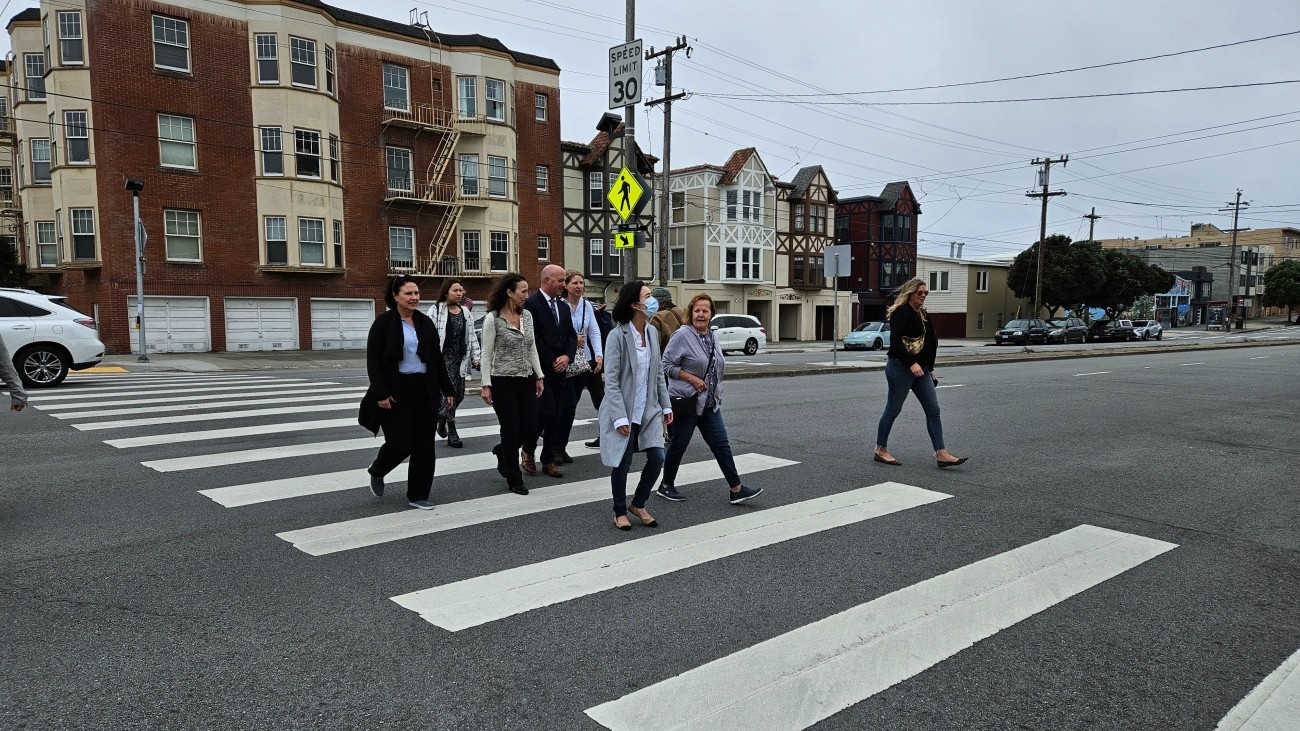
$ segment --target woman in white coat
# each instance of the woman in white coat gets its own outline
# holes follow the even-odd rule
[[[456,430],[456,409],[465,399],[465,383],[471,367],[478,368],[480,361],[480,345],[474,330],[474,319],[470,311],[461,304],[465,295],[465,288],[459,279],[452,278],[443,283],[437,299],[426,313],[435,323],[441,349],[449,376],[455,388],[455,402],[451,408],[444,407],[438,417],[436,430],[438,435],[447,438],[449,448],[459,448],[464,445]]]
[[[612,313],[617,326],[610,332],[605,349],[605,397],[600,406],[600,444],[602,463],[613,469],[611,480],[615,526],[621,530],[632,529],[627,513],[631,511],[646,527],[655,527],[657,522],[644,507],[664,463],[664,429],[672,420],[672,411],[660,362],[658,338],[655,328],[646,328],[648,320],[658,310],[658,301],[650,295],[651,290],[641,280],[623,285]],[[627,476],[635,451],[645,451],[647,460],[629,508],[626,497]]]

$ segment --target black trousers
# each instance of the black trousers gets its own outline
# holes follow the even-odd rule
[[[436,464],[435,447],[438,404],[431,402],[428,390],[428,380],[431,376],[427,374],[400,374],[395,403],[391,409],[381,410],[381,424],[385,441],[369,470],[370,474],[381,477],[385,476],[409,457],[407,477],[407,498],[411,501],[427,500],[430,495]]]
[[[570,379],[574,386],[575,396],[575,407],[580,402],[584,390],[590,393],[590,398],[595,409],[599,410],[604,397],[603,373],[594,373],[588,372]]]
[[[531,442],[535,446],[537,438],[538,399],[536,395],[536,380],[532,377],[517,377],[493,376],[491,385],[493,402],[492,406],[498,418],[500,429],[500,443],[496,450],[498,471],[507,481],[508,485],[514,486],[523,485],[523,477],[520,468],[518,454],[521,445]]]
[[[576,409],[576,400],[571,380],[560,374],[548,374],[545,379],[544,391],[538,402],[539,413],[538,428],[542,438],[542,450],[537,460],[544,464],[556,462],[555,454],[566,447],[572,426]],[[537,443],[536,433],[531,441],[525,440],[522,446],[525,451],[535,454]]]

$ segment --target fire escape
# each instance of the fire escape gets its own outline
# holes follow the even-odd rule
[[[443,181],[460,136],[451,111],[433,106],[412,104],[407,110],[384,108],[383,126],[414,129],[417,142],[423,133],[435,135],[434,149],[422,173],[413,169],[406,175],[394,175],[390,165],[385,203],[411,205],[420,211],[429,205],[443,210],[434,235],[423,255],[417,248],[410,262],[392,261],[389,266],[393,271],[432,276],[447,276],[460,274],[457,257],[445,255],[463,211],[455,175],[450,176],[452,182]]]

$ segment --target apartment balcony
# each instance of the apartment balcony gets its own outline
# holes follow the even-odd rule
[[[420,130],[430,130],[442,132],[450,132],[454,130],[453,113],[449,110],[434,107],[430,105],[413,105],[406,109],[397,109],[385,106],[383,110],[383,124]]]
[[[505,195],[491,195],[487,187],[476,181],[466,180],[459,183],[430,183],[415,181],[408,178],[390,178],[385,196],[385,203],[408,203],[420,205],[436,205],[447,206],[462,205],[484,207],[493,199],[506,200]]]
[[[486,136],[495,127],[507,127],[513,130],[515,126],[513,113],[506,117],[490,117],[483,115],[470,116],[458,115],[455,119],[455,127],[463,134]]]
[[[415,276],[475,278],[493,278],[509,271],[510,261],[518,259],[511,254],[500,253],[486,258],[469,259],[448,255],[439,258],[430,256],[415,256],[408,258],[390,258],[390,272],[397,274],[407,274]]]

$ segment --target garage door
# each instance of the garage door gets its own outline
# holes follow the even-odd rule
[[[208,297],[171,297],[145,296],[145,312],[146,342],[148,353],[208,352],[212,350],[209,305]],[[135,327],[136,307],[136,296],[129,296],[127,300],[127,313],[130,330],[131,349],[133,353],[139,353],[139,330]]]
[[[293,350],[298,349],[297,300],[293,298],[225,298],[226,350],[232,352],[283,350]]]
[[[375,318],[375,302],[371,300],[339,299],[311,299],[312,350],[343,349],[364,349],[370,327]]]

